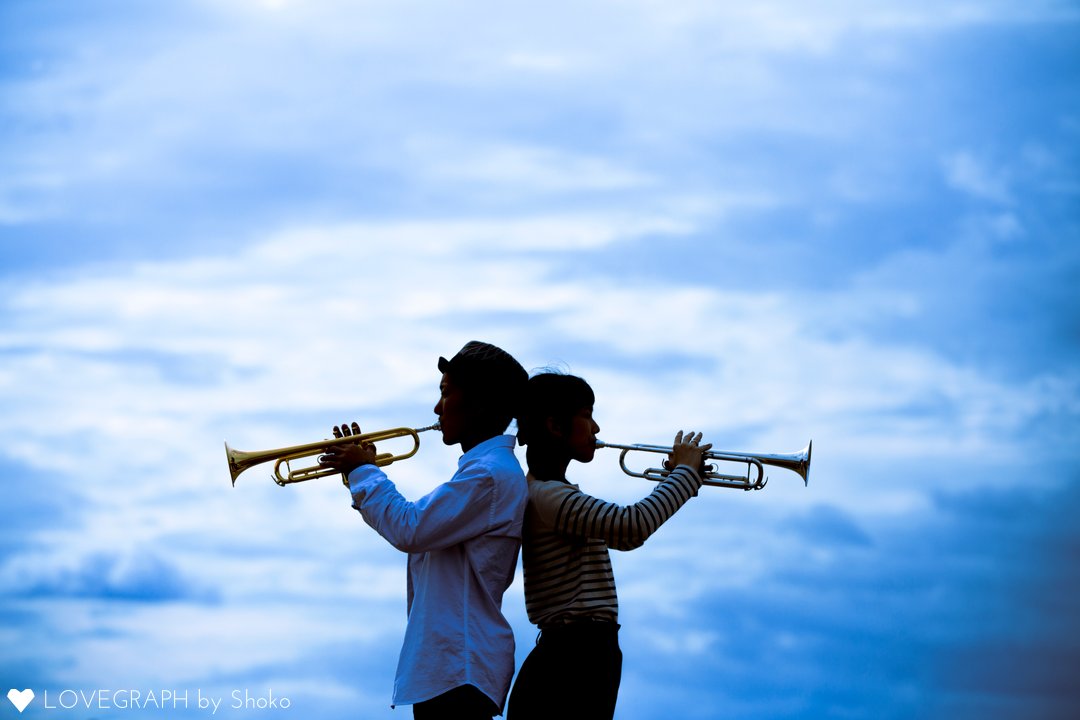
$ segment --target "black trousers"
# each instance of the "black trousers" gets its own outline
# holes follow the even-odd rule
[[[498,708],[493,701],[473,685],[464,685],[453,689],[436,697],[413,705],[414,720],[490,720],[498,712]]]
[[[536,646],[523,663],[509,698],[507,720],[611,720],[614,714],[621,677],[622,654],[618,644],[618,624],[584,621],[542,631]]]

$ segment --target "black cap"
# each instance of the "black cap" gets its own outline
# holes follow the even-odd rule
[[[438,367],[441,372],[450,374],[455,382],[468,392],[476,394],[493,401],[516,418],[520,400],[528,379],[528,373],[509,353],[491,344],[478,341],[469,341],[449,361],[444,357],[439,358]]]

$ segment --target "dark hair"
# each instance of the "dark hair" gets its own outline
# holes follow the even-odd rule
[[[519,413],[528,375],[522,366],[508,353],[494,345],[478,341],[469,341],[450,361],[441,356],[437,367],[451,378],[454,383],[462,389],[469,403],[483,410],[483,424],[487,430],[501,434]]]
[[[546,371],[536,375],[529,379],[525,389],[521,413],[518,419],[518,441],[523,445],[540,441],[546,436],[546,420],[553,417],[559,425],[568,425],[572,417],[583,408],[592,407],[595,402],[595,396],[592,389],[583,378],[557,372]]]

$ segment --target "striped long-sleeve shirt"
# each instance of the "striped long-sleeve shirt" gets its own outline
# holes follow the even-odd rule
[[[529,619],[541,629],[583,619],[618,621],[618,602],[608,549],[629,550],[638,547],[700,489],[701,479],[694,469],[681,464],[655,487],[649,495],[633,505],[621,506],[590,496],[565,480],[540,480],[531,474],[527,474],[529,498],[524,520],[523,560],[526,607]]]

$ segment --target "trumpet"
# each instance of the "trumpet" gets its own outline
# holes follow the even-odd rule
[[[440,423],[416,429],[404,427],[336,438],[283,448],[252,452],[235,450],[225,444],[227,459],[233,487],[238,476],[250,467],[276,459],[272,477],[279,486],[306,481],[337,474],[339,471],[319,465],[310,465],[294,470],[290,466],[290,462],[307,457],[318,456],[335,447],[350,444],[371,443],[398,438],[411,437],[413,444],[411,449],[397,454],[386,452],[377,454],[375,464],[381,467],[412,457],[419,449],[419,433],[440,429]]]
[[[763,465],[770,465],[790,470],[796,473],[808,484],[812,445],[812,440],[804,449],[796,453],[784,454],[759,454],[707,451],[703,455],[703,460],[706,464],[703,476],[703,485],[748,490],[760,490],[768,482]],[[620,450],[620,468],[628,475],[656,481],[661,480],[671,472],[665,468],[648,468],[639,472],[627,468],[626,459],[629,454],[638,452],[665,454],[672,453],[673,447],[643,444],[622,445],[597,441],[597,448],[612,448]],[[713,462],[744,463],[747,467],[746,472],[741,474],[725,474],[717,471]]]

